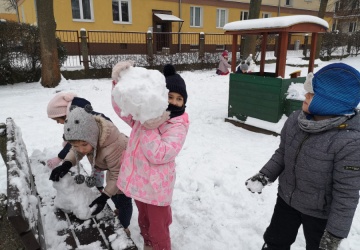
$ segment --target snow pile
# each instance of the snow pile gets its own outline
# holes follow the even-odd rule
[[[78,219],[85,220],[90,218],[92,211],[96,209],[96,206],[90,209],[89,204],[99,196],[99,192],[92,188],[87,187],[85,183],[80,184],[76,184],[74,178],[69,174],[67,174],[57,182],[53,182],[53,187],[57,190],[57,194],[54,200],[54,206],[66,212],[72,212]]]
[[[157,70],[150,70],[140,67],[131,67],[120,72],[119,80],[112,93],[114,100],[121,110],[121,115],[124,116],[132,115],[132,118],[143,123],[148,120],[161,116],[168,106],[168,90],[166,87],[165,77]]]
[[[19,195],[16,200],[10,199],[8,201],[9,203],[13,203],[20,202],[22,207],[24,215],[28,221],[31,228],[34,228],[38,219],[37,207],[38,201],[36,196],[35,196],[30,188],[30,175],[31,171],[28,164],[29,163],[27,153],[26,147],[23,141],[22,136],[21,129],[14,124],[13,120],[7,120],[7,133],[8,137],[7,146],[7,159],[10,159],[7,163],[10,171],[12,175],[8,177],[9,181],[9,185],[16,187],[18,189]],[[9,134],[11,136],[9,139]]]
[[[291,83],[291,84],[288,89],[286,99],[296,100],[303,101],[305,100],[305,94],[307,93],[304,88],[304,84],[300,83]]]

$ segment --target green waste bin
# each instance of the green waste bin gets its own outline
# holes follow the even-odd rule
[[[275,77],[275,73],[265,73],[264,76],[260,76],[259,73],[242,74],[230,73],[229,99],[228,112],[228,117],[236,117],[237,119],[245,121],[248,116],[270,122],[277,123],[285,112],[285,107],[286,93],[291,83],[302,83],[305,81],[305,77],[301,77],[288,79],[284,79],[279,77]]]

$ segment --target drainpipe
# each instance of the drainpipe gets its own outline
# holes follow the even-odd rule
[[[280,12],[281,0],[279,0],[278,3],[278,11],[277,16],[279,17],[280,16]]]
[[[183,23],[182,22],[178,22],[179,29],[178,33],[179,32],[178,40],[179,46],[179,52],[181,52],[181,38],[180,31]],[[179,0],[179,18],[181,19],[182,12],[181,11],[181,0]]]

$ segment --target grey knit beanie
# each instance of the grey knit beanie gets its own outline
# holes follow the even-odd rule
[[[96,150],[99,136],[99,128],[97,123],[93,115],[89,113],[84,109],[79,107],[74,108],[76,109],[71,110],[67,117],[65,121],[64,128],[64,137],[66,141],[73,140],[79,140],[88,142]]]

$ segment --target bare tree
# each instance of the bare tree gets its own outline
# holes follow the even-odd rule
[[[15,11],[17,16],[18,22],[20,21],[19,16],[18,6],[17,4],[18,0],[3,0],[3,6],[4,6],[6,11]]]
[[[241,51],[241,55],[242,54],[244,59],[250,54],[251,54],[255,55],[256,47],[256,36],[254,35],[247,35],[246,37],[245,35],[244,43],[245,43],[243,47],[245,51]],[[249,19],[258,19],[260,14],[260,9],[262,2],[262,0],[250,0],[249,11]]]
[[[320,5],[318,15],[318,17],[324,19],[326,11],[328,4],[328,0],[320,0]],[[318,37],[316,47],[315,57],[316,59],[319,58],[320,52],[322,41],[323,36],[322,34],[318,34]]]
[[[54,17],[53,8],[53,0],[37,0],[36,2],[38,22],[40,37],[41,62],[42,66],[41,71],[41,84],[45,87],[56,87],[59,83],[61,79],[60,70],[55,31],[56,33],[56,25]]]

